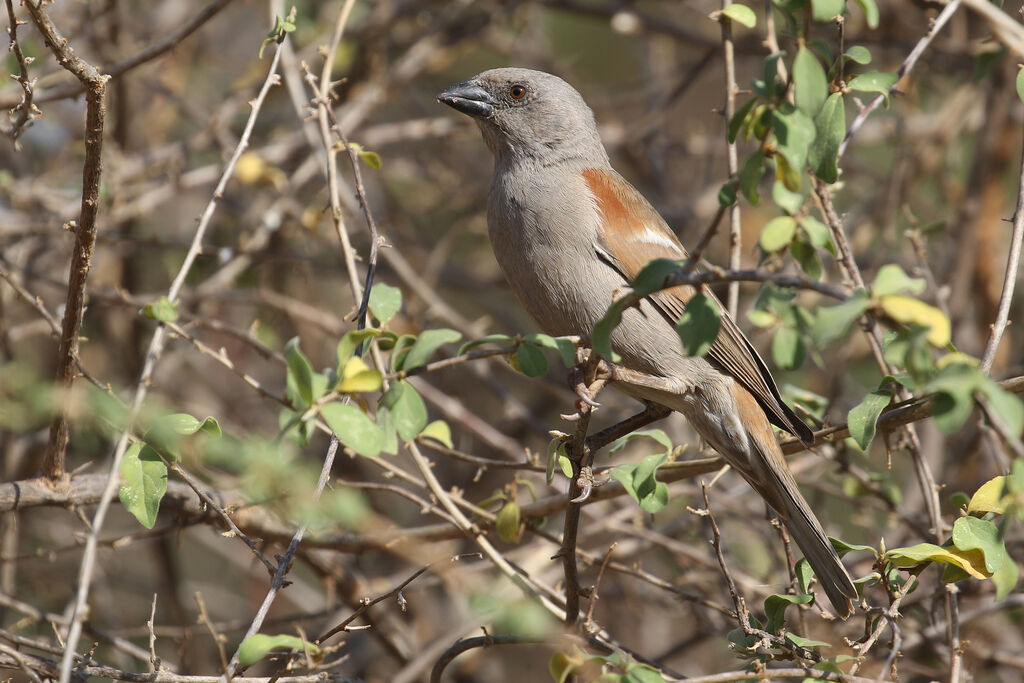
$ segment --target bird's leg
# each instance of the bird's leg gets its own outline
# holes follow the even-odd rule
[[[578,421],[584,412],[600,407],[599,403],[595,400],[597,395],[611,377],[607,364],[588,348],[577,348],[577,362],[570,371],[568,378],[570,387],[578,397],[576,404],[577,412],[570,415],[562,415],[563,419],[571,421]]]

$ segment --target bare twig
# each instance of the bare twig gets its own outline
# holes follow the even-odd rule
[[[102,73],[113,79],[118,78],[131,70],[156,58],[170,51],[203,25],[233,0],[214,0],[189,20],[160,40],[147,46],[134,55],[107,67],[101,68]],[[77,96],[88,88],[82,83],[68,83],[35,94],[34,101],[38,103],[44,103]],[[0,99],[0,109],[13,106],[17,103],[10,99]]]
[[[150,342],[143,369],[131,404],[128,422],[129,428],[123,432],[115,450],[108,481],[94,515],[79,571],[78,586],[72,609],[73,615],[67,639],[67,647],[61,665],[61,683],[67,683],[71,673],[72,658],[81,634],[82,623],[86,616],[85,610],[96,559],[96,542],[118,483],[117,473],[128,447],[132,424],[135,420],[148,393],[149,381],[165,346],[167,328],[161,324],[156,329]],[[246,147],[262,105],[271,88],[277,81],[277,67],[281,51],[275,50],[272,62],[258,95],[252,102],[252,109],[240,139],[201,217],[187,255],[168,291],[167,298],[173,302],[177,299],[185,279],[199,252],[204,235],[235,166]]]
[[[1024,154],[1022,154],[1022,163],[1017,201],[1012,224],[1013,228],[1002,289],[998,306],[997,316],[992,326],[991,335],[983,353],[980,367],[982,371],[988,373],[991,369],[1001,340],[1006,327],[1009,322],[1009,313],[1015,287],[1022,249],[1024,245]]]
[[[469,650],[480,647],[488,647],[496,645],[541,645],[549,642],[544,638],[535,637],[513,634],[498,634],[488,635],[460,639],[445,651],[435,664],[431,672],[430,683],[440,683],[444,669],[459,655]]]
[[[912,70],[920,57],[943,27],[955,13],[961,4],[961,0],[951,0],[943,9],[939,16],[931,23],[927,34],[921,38],[901,65],[897,72],[898,79],[887,93],[878,95],[861,110],[848,128],[837,155],[842,158],[851,139],[861,127],[873,111],[897,91],[897,85],[900,79]],[[1000,11],[995,10],[1001,14],[1005,14]]]
[[[97,230],[96,219],[99,207],[102,160],[103,130],[105,119],[105,91],[108,78],[87,62],[77,57],[68,42],[43,9],[43,0],[25,0],[24,4],[47,45],[62,67],[74,74],[86,91],[85,156],[83,168],[82,197],[78,223],[74,226],[75,246],[72,257],[57,365],[56,377],[58,384],[67,389],[73,381],[84,309],[86,281],[89,273]],[[65,463],[69,434],[67,415],[67,396],[51,424],[43,470],[46,476],[55,481],[62,481],[66,476]]]
[[[734,49],[732,33],[732,20],[722,12],[717,17],[721,27],[721,32],[725,72],[725,96],[724,119],[727,129],[735,113],[735,102],[737,90]],[[729,235],[729,266],[731,270],[738,270],[740,265],[740,255],[742,247],[742,237],[740,207],[738,202],[734,202],[729,209],[730,226]],[[736,181],[739,172],[737,148],[735,142],[727,140],[727,159],[730,181]],[[727,309],[733,318],[737,316],[739,289],[738,282],[730,282],[728,290]],[[722,0],[721,6],[723,11],[732,4],[732,0]]]

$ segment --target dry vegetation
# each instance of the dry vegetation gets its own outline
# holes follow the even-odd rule
[[[1024,550],[1023,341],[1009,321],[1024,319],[1024,298],[1012,295],[1024,219],[1020,208],[1024,34],[1017,1],[877,2],[830,1],[749,0],[751,14],[707,0],[623,3],[600,0],[300,2],[294,14],[279,0],[168,2],[5,0],[10,48],[3,61],[0,173],[0,679],[168,681],[238,680],[655,681],[719,674],[713,681],[812,675],[830,680],[1024,680],[1024,595],[1015,588]],[[607,429],[639,408],[608,388],[578,421],[561,357],[573,344],[539,337],[501,278],[487,244],[484,210],[491,162],[474,126],[433,100],[441,88],[501,64],[535,67],[563,75],[588,98],[616,167],[642,190],[690,246],[707,237],[705,283],[738,300],[738,318],[821,438],[810,452],[788,443],[792,468],[829,532],[853,548],[845,558],[864,595],[853,617],[842,623],[809,596],[804,568],[758,498],[673,416],[613,448]],[[576,480],[586,437],[596,485]],[[735,163],[730,161],[727,120],[738,109]],[[565,432],[554,457],[550,431]]]

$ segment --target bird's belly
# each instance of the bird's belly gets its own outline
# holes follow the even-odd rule
[[[576,258],[546,259],[545,255],[514,249],[501,251],[505,256],[498,259],[508,281],[521,303],[543,332],[554,336],[577,335],[591,337],[595,324],[602,319],[612,303],[629,290],[619,273],[591,255],[580,255]],[[621,357],[621,364],[632,369],[663,377],[678,379],[687,385],[714,372],[705,359],[684,356],[676,329],[645,299],[638,307],[626,310],[619,325],[611,334],[612,347]]]

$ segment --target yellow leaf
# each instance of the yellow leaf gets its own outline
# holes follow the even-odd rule
[[[448,424],[443,420],[435,420],[426,426],[420,434],[420,437],[430,438],[436,440],[450,449],[454,448],[450,428]]]
[[[976,368],[980,366],[980,361],[972,356],[961,352],[953,352],[942,355],[936,362],[936,368],[940,370],[952,364],[957,363],[967,365]]]
[[[883,310],[891,317],[899,322],[916,324],[931,328],[927,340],[936,347],[944,347],[951,342],[951,327],[949,319],[938,309],[914,298],[900,295],[888,295],[880,298],[879,302]]]
[[[235,167],[235,176],[243,183],[249,185],[253,184],[261,180],[266,170],[267,166],[263,159],[255,152],[245,152],[238,160]]]
[[[977,579],[986,579],[992,577],[985,564],[985,554],[980,550],[976,549],[964,551],[954,547],[943,547],[928,543],[922,543],[914,546],[889,550],[885,555],[885,559],[900,567],[910,567],[930,561],[955,566]]]
[[[968,505],[968,512],[991,512],[999,514],[1005,514],[1007,506],[1012,502],[1012,496],[1006,490],[1007,476],[997,476],[983,484],[973,495]]]
[[[381,387],[382,381],[381,373],[368,367],[361,358],[354,356],[349,359],[344,368],[338,392],[345,393],[375,391]]]

